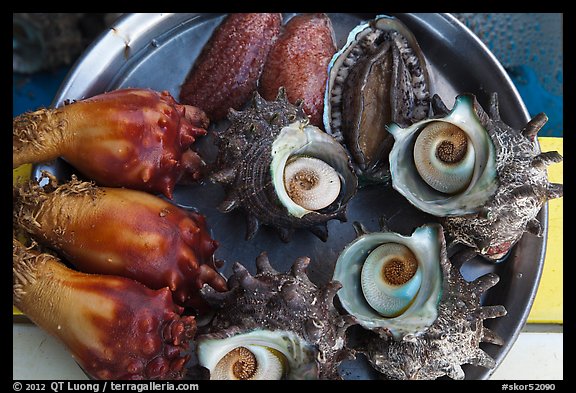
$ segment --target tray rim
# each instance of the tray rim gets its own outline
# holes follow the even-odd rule
[[[180,13],[127,13],[118,18],[110,28],[100,34],[75,62],[61,84],[50,106],[54,107],[63,104],[65,95],[77,97],[79,99],[84,97],[74,92],[83,91],[95,88],[95,83],[82,82],[81,74],[86,67],[91,67],[91,59],[103,57],[97,55],[105,49],[105,54],[109,61],[90,71],[96,75],[100,71],[105,74],[111,63],[114,59],[128,59],[131,53],[136,53],[147,46],[156,34],[148,33],[149,27],[160,24],[177,23],[174,29],[203,14],[197,13],[184,14]],[[516,341],[523,327],[526,323],[540,283],[546,252],[548,228],[548,203],[545,203],[538,216],[543,224],[542,242],[535,279],[530,287],[528,302],[521,315],[517,328],[512,335],[510,340],[506,341],[499,349],[495,367],[486,373],[488,379],[498,367]],[[455,26],[473,40],[489,59],[493,66],[497,67],[519,105],[526,122],[530,119],[526,106],[510,77],[500,62],[484,43],[467,27],[454,16],[449,13],[437,13],[440,17]],[[414,17],[420,17],[425,14],[415,12]],[[168,30],[162,34],[168,34]]]

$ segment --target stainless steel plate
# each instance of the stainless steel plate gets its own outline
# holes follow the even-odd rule
[[[129,87],[142,87],[168,91],[177,99],[182,84],[192,64],[214,29],[222,20],[224,14],[127,14],[94,42],[77,62],[63,83],[53,102],[55,107],[70,99],[80,99],[114,89]],[[312,259],[308,271],[313,282],[322,284],[330,280],[338,253],[355,237],[352,222],[359,221],[372,231],[379,230],[379,219],[384,216],[389,227],[399,233],[410,234],[416,226],[437,220],[415,209],[390,187],[374,186],[361,189],[348,205],[348,223],[329,222],[329,241],[323,243],[307,231],[297,232],[290,244],[282,243],[275,232],[264,226],[251,241],[244,240],[245,221],[241,213],[222,214],[215,208],[224,196],[221,186],[206,183],[193,186],[177,186],[173,202],[186,208],[196,209],[206,216],[214,237],[221,243],[215,255],[227,262],[221,272],[229,277],[233,262],[239,261],[255,274],[255,257],[266,250],[276,270],[287,271],[297,257],[306,255]],[[450,108],[456,95],[464,92],[474,93],[485,108],[492,92],[498,92],[502,119],[514,128],[521,128],[529,119],[527,111],[513,84],[500,64],[476,36],[449,14],[396,14],[415,34],[431,68],[432,92],[440,95]],[[526,320],[536,292],[544,259],[545,239],[526,234],[501,264],[492,264],[476,258],[466,263],[462,269],[464,277],[470,280],[489,272],[496,272],[501,278],[500,282],[488,291],[483,300],[486,305],[503,304],[509,312],[505,317],[489,320],[485,324],[505,339],[502,347],[486,343],[483,349],[500,363],[516,339]],[[343,45],[350,30],[362,21],[373,18],[374,14],[329,14],[333,22],[339,47]],[[342,372],[345,379],[375,379],[380,377],[362,357],[342,364]],[[35,170],[49,169],[61,178],[66,178],[72,169],[60,160],[48,165],[38,165]],[[467,379],[486,379],[495,371],[468,365],[464,367]],[[545,206],[539,217],[547,230],[547,210]],[[208,149],[210,138],[203,138],[202,144]],[[223,125],[211,125],[215,131]],[[286,20],[294,14],[285,14]]]

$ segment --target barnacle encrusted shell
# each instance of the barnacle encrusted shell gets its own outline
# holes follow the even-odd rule
[[[340,362],[349,355],[346,345],[345,332],[349,326],[355,323],[353,317],[340,315],[333,305],[333,299],[336,293],[341,287],[340,283],[332,281],[322,287],[317,286],[309,280],[305,270],[311,260],[306,257],[299,257],[294,263],[290,272],[280,273],[273,269],[266,254],[262,253],[256,260],[257,274],[252,276],[245,267],[239,263],[235,263],[233,275],[228,280],[230,290],[226,292],[217,292],[205,285],[201,291],[204,298],[215,309],[215,316],[197,337],[197,351],[203,360],[203,366],[216,364],[218,360],[210,357],[223,358],[221,346],[226,346],[227,351],[235,347],[265,346],[282,352],[284,357],[288,359],[288,368],[285,372],[285,377],[301,379],[341,379],[337,369]],[[282,344],[281,341],[289,341],[290,345]]]
[[[385,125],[391,121],[406,126],[429,116],[430,92],[430,84],[425,58],[412,32],[397,18],[381,15],[366,23],[362,23],[351,31],[344,46],[333,57],[329,65],[329,76],[324,101],[324,126],[326,131],[345,143],[352,156],[359,174],[370,179],[386,178],[386,170],[387,158],[394,141],[385,129]]]
[[[231,110],[229,114],[230,126],[219,137],[219,152],[211,179],[224,185],[227,192],[226,198],[218,208],[223,212],[229,212],[240,207],[246,212],[248,222],[247,239],[253,238],[261,223],[277,229],[283,242],[289,241],[294,230],[298,228],[308,229],[323,241],[327,239],[327,221],[334,219],[345,221],[346,204],[356,192],[357,179],[347,154],[343,147],[329,135],[318,128],[308,124],[308,120],[300,105],[292,105],[287,101],[285,90],[281,88],[275,101],[266,101],[256,92],[250,106],[242,111]],[[304,172],[294,180],[309,184],[330,186],[325,193],[322,188],[315,195],[331,194],[333,198],[318,205],[301,203],[286,185],[288,166],[296,160],[308,167],[313,162],[313,177]],[[330,175],[327,182],[319,181],[324,175],[326,166]],[[333,182],[338,183],[336,189],[331,186]],[[325,164],[320,168],[314,162]]]
[[[433,316],[419,324],[410,322],[418,319],[408,317],[406,326],[401,326],[403,321],[400,317],[388,318],[373,314],[371,323],[367,323],[366,304],[356,308],[363,300],[355,300],[353,308],[344,289],[355,286],[347,280],[343,281],[343,288],[338,296],[346,310],[358,319],[360,324],[371,331],[355,345],[354,349],[366,355],[371,365],[389,379],[434,379],[445,375],[454,379],[463,379],[465,375],[461,365],[468,364],[490,368],[495,367],[495,361],[479,347],[482,342],[503,345],[502,339],[495,333],[482,325],[485,319],[503,316],[507,313],[503,306],[482,306],[481,295],[498,282],[499,278],[495,273],[489,273],[469,282],[464,279],[459,271],[461,264],[476,254],[468,250],[452,257],[452,261],[448,260],[442,227],[438,224],[429,224],[416,229],[411,238],[388,232],[380,232],[368,233],[359,226],[361,236],[347,247],[348,252],[343,252],[337,263],[342,263],[341,258],[359,257],[359,261],[345,261],[350,273],[350,279],[360,279],[353,267],[360,265],[366,252],[349,252],[354,248],[374,249],[378,245],[377,240],[368,248],[365,243],[371,239],[384,238],[385,242],[392,239],[411,242],[407,243],[419,258],[432,258],[436,267],[440,269],[440,289],[426,306],[433,306]],[[422,308],[422,303],[417,298],[406,311],[409,316],[418,314],[411,308]],[[335,273],[334,280],[344,275]],[[430,311],[424,311],[422,315],[427,315]]]
[[[526,231],[541,237],[542,228],[537,216],[546,200],[563,196],[563,185],[548,182],[546,166],[563,159],[556,151],[541,152],[536,140],[536,134],[547,121],[546,114],[537,114],[522,130],[515,130],[502,121],[499,114],[497,94],[493,93],[487,114],[472,94],[459,95],[452,110],[448,110],[438,95],[434,96],[432,103],[435,116],[404,128],[392,123],[387,128],[396,140],[390,155],[390,169],[393,187],[406,197],[416,208],[441,218],[448,239],[453,242],[460,243],[473,248],[487,259],[498,260],[504,256]],[[473,169],[469,183],[463,185],[462,190],[450,193],[435,190],[421,178],[416,167],[413,152],[415,141],[427,125],[437,123],[452,124],[464,132],[468,137],[474,152]]]

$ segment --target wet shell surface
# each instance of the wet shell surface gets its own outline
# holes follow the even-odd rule
[[[256,260],[257,274],[253,276],[239,263],[234,264],[234,273],[228,280],[230,291],[219,293],[206,286],[201,291],[205,300],[214,307],[215,314],[210,323],[202,329],[196,340],[199,365],[208,368],[212,379],[341,379],[337,369],[340,362],[348,356],[345,333],[348,327],[355,323],[353,317],[340,315],[333,305],[333,298],[341,286],[338,282],[332,281],[320,288],[310,281],[306,273],[310,259],[306,257],[297,258],[289,272],[280,273],[273,269],[266,254],[262,253]]]
[[[472,93],[457,96],[452,110],[448,110],[440,98],[436,95],[431,103],[436,116],[403,128],[396,124],[388,125],[388,131],[395,137],[395,143],[390,155],[390,170],[393,187],[418,209],[440,218],[450,241],[465,244],[491,260],[500,260],[525,232],[542,236],[542,226],[536,217],[546,201],[563,195],[563,185],[548,182],[546,166],[563,158],[556,152],[541,152],[535,137],[538,131],[548,121],[544,114],[537,115],[521,130],[514,130],[502,121],[499,114],[497,95],[492,95],[488,114],[479,104]]]
[[[289,241],[294,230],[298,228],[308,229],[323,241],[327,239],[327,221],[334,219],[345,221],[346,204],[356,192],[357,179],[345,149],[329,135],[318,128],[308,124],[308,120],[301,107],[290,104],[287,100],[284,89],[280,89],[276,101],[266,101],[256,92],[251,106],[243,111],[230,111],[229,118],[232,125],[219,136],[219,153],[216,163],[217,170],[212,174],[211,179],[224,185],[227,191],[226,199],[221,203],[219,209],[223,212],[229,212],[240,207],[245,211],[248,221],[247,239],[252,239],[261,224],[276,228],[283,242]]]
[[[345,45],[333,57],[329,65],[329,76],[324,101],[324,126],[326,131],[345,143],[352,156],[359,174],[368,178],[384,178],[388,155],[394,141],[385,128],[386,123],[393,122],[407,126],[429,116],[430,84],[425,58],[412,32],[397,18],[386,16],[379,16],[374,19],[358,26],[351,31]]]
[[[424,330],[433,323],[437,316],[437,307],[442,288],[442,275],[440,263],[440,243],[438,238],[441,227],[436,224],[417,228],[410,238],[393,232],[375,232],[358,237],[343,250],[336,263],[333,279],[342,283],[343,287],[338,295],[343,307],[358,319],[359,324],[384,336],[391,335],[396,339],[400,339],[409,334],[415,334]]]
[[[481,306],[481,294],[499,282],[499,277],[491,272],[468,283],[461,275],[459,267],[472,253],[462,253],[456,265],[448,259],[442,227],[438,224],[429,224],[417,228],[411,236],[404,236],[390,231],[368,233],[358,226],[360,235],[340,255],[337,261],[333,280],[341,280],[343,286],[338,295],[341,305],[366,329],[371,331],[355,344],[354,349],[366,355],[371,365],[388,379],[435,379],[445,375],[454,379],[463,379],[465,375],[460,365],[467,364],[491,368],[495,367],[495,361],[479,347],[482,342],[503,345],[501,338],[483,325],[484,319],[500,317],[506,314],[504,306]],[[385,316],[373,308],[367,297],[372,296],[365,291],[366,281],[381,280],[374,274],[365,278],[362,272],[371,262],[369,258],[382,247],[397,244],[405,246],[416,260],[422,275],[416,290],[411,280],[406,280],[402,283],[394,282],[397,302],[406,302],[402,297],[411,292],[412,296],[398,315]],[[388,257],[377,255],[384,265],[378,273],[386,277],[386,264],[390,265],[392,261],[408,260],[407,266],[411,264],[405,253],[392,252]],[[391,299],[381,296],[383,303],[394,303]],[[412,279],[418,275],[412,272]],[[402,277],[400,273],[392,277]]]

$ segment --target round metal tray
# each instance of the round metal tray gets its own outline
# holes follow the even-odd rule
[[[79,59],[67,76],[53,102],[53,106],[61,106],[65,100],[80,99],[118,88],[137,87],[168,91],[177,99],[182,84],[195,59],[215,28],[222,20],[224,14],[126,14],[96,40]],[[348,205],[348,222],[330,221],[328,241],[324,243],[307,231],[297,231],[291,243],[283,243],[272,229],[263,227],[251,241],[244,240],[245,218],[240,212],[221,214],[216,207],[225,195],[219,185],[204,183],[192,186],[177,186],[172,203],[187,208],[195,209],[206,216],[214,238],[221,242],[215,256],[226,262],[221,271],[228,278],[233,263],[239,261],[255,274],[255,257],[266,250],[274,267],[280,271],[287,271],[298,256],[308,256],[312,259],[307,272],[313,282],[323,284],[330,280],[338,253],[355,238],[352,222],[359,221],[372,231],[379,230],[379,219],[384,216],[390,229],[408,235],[418,226],[437,219],[415,209],[394,190],[386,186],[372,186],[361,189]],[[448,107],[452,107],[456,95],[465,92],[475,93],[481,105],[487,107],[491,92],[498,92],[502,119],[514,128],[521,128],[529,119],[527,111],[515,87],[498,61],[474,34],[450,14],[392,14],[402,20],[414,33],[431,68],[432,92],[440,95]],[[544,259],[547,224],[547,204],[538,215],[546,230],[543,239],[526,234],[502,263],[492,264],[477,256],[462,267],[463,276],[469,281],[490,271],[500,275],[501,281],[486,293],[482,302],[487,305],[503,304],[508,312],[507,316],[486,321],[485,325],[503,338],[504,346],[483,344],[482,348],[500,364],[516,339],[528,316],[540,278]],[[374,18],[375,14],[328,14],[332,20],[339,48],[343,45],[350,30],[362,21]],[[363,357],[342,363],[341,370],[345,379],[375,379],[379,377]],[[49,169],[60,178],[66,178],[72,169],[60,159],[53,163],[35,166],[36,175],[43,169]],[[494,370],[465,365],[466,379],[487,379]],[[207,136],[200,141],[200,149],[211,142]],[[210,127],[217,132],[221,125],[215,124]],[[285,20],[295,14],[284,14]]]

